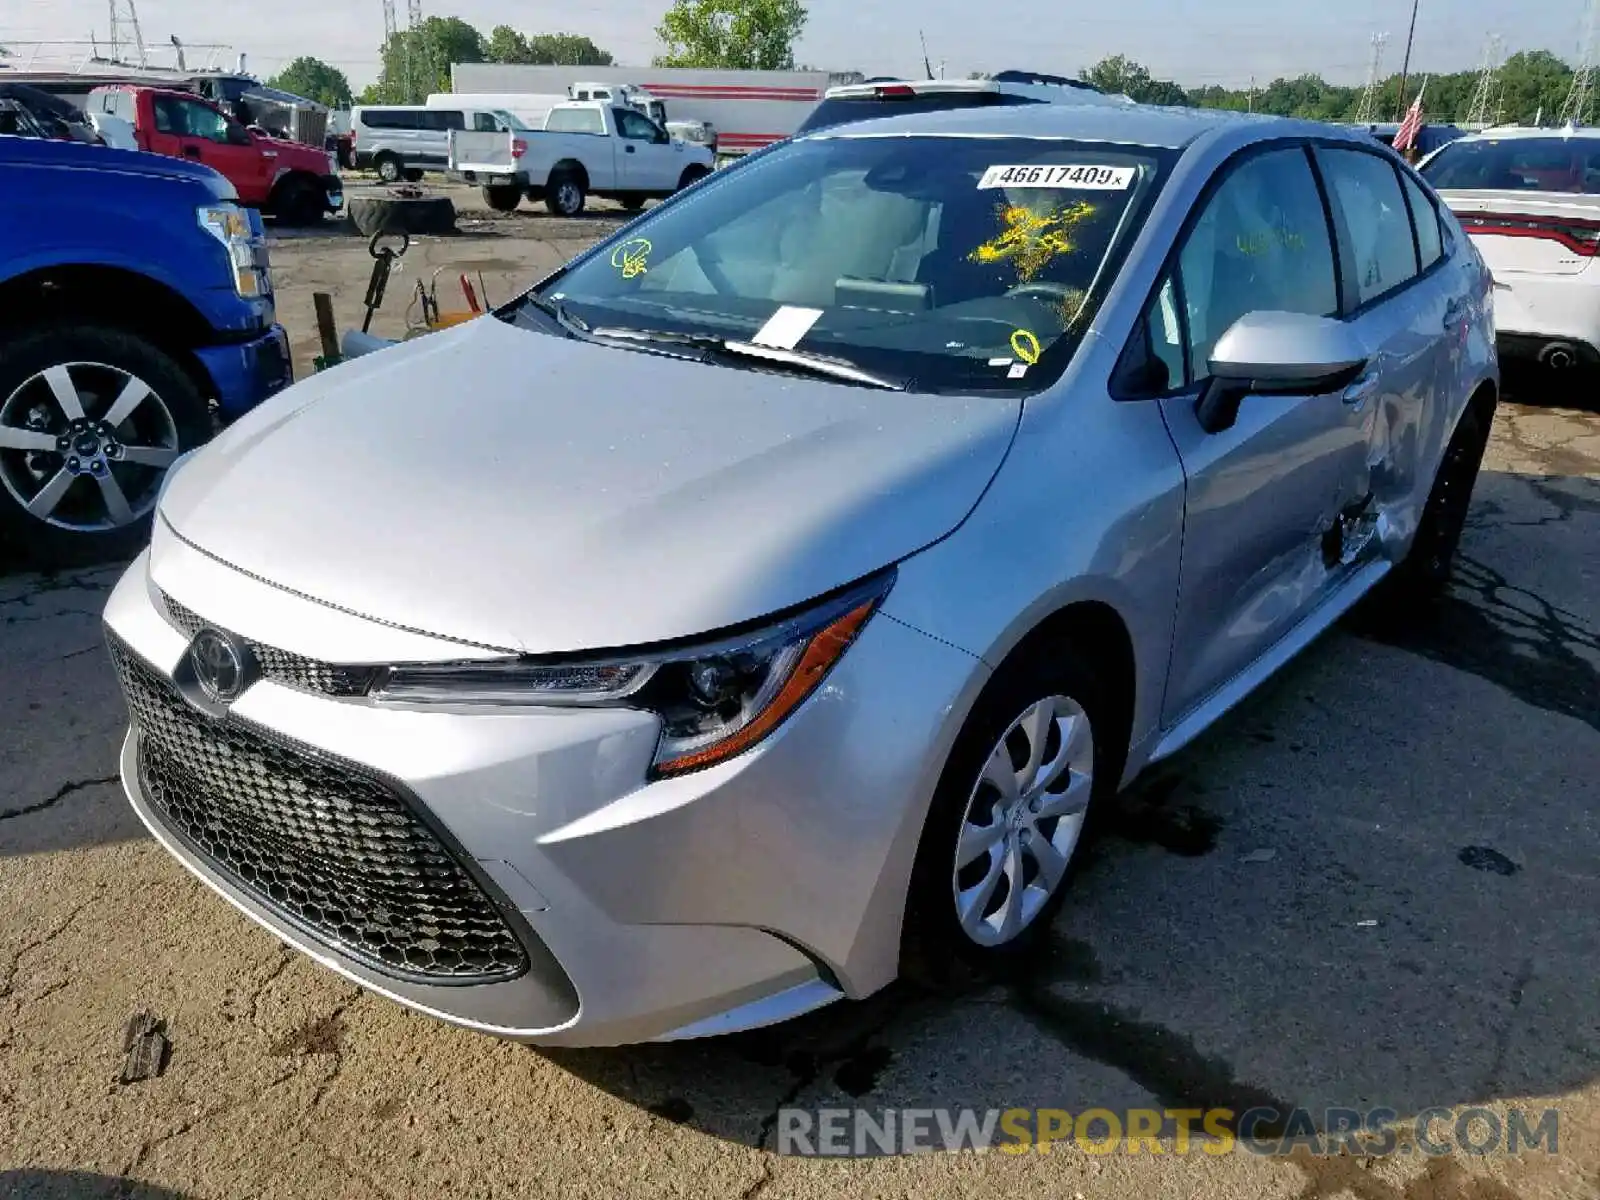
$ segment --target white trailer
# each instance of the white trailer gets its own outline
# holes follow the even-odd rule
[[[822,98],[832,79],[828,72],[703,70],[674,68],[576,67],[487,64],[456,64],[452,66],[452,92],[508,96],[558,94],[565,98],[571,86],[581,83],[629,84],[665,102],[669,121],[704,121],[716,129],[719,154],[739,155],[791,136]],[[516,113],[515,106],[498,105]]]

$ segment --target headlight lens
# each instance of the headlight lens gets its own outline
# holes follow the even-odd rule
[[[236,204],[226,202],[199,208],[197,214],[201,227],[218,241],[227,255],[237,294],[244,298],[253,298],[265,294],[265,268],[258,265],[258,246],[248,215]]]
[[[895,576],[890,572],[806,611],[757,630],[697,646],[602,661],[539,664],[516,660],[395,666],[385,669],[370,692],[375,700],[413,703],[623,706],[655,712],[663,724],[652,768],[657,776],[674,775],[708,767],[744,752],[769,735],[811,695],[848,648],[888,592]]]

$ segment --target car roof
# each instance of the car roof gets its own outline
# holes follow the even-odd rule
[[[1600,138],[1600,127],[1570,125],[1559,127],[1515,126],[1507,125],[1487,128],[1466,134],[1460,141],[1493,141],[1537,138],[1552,139],[1567,139],[1572,138],[1595,139]]]
[[[1134,104],[1114,106],[1063,103],[952,109],[888,116],[823,128],[800,135],[801,139],[915,135],[981,137],[1031,137],[1120,143],[1179,150],[1208,132],[1235,127],[1250,127],[1265,136],[1331,136],[1359,140],[1355,134],[1311,122],[1218,109],[1179,108]]]

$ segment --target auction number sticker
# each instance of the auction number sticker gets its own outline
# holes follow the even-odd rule
[[[997,165],[988,167],[977,185],[980,190],[1000,188],[1040,188],[1102,190],[1125,190],[1132,185],[1136,168],[1083,164],[1061,164],[1057,165]]]

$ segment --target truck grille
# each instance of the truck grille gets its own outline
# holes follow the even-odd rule
[[[291,687],[338,697],[352,697],[366,694],[379,669],[369,666],[349,666],[330,664],[252,641],[247,641],[263,677]],[[169,619],[185,636],[192,639],[208,623],[200,616],[163,593],[162,600]]]
[[[529,969],[527,952],[483,887],[392,786],[358,765],[293,744],[232,717],[211,719],[188,705],[176,688],[110,635],[108,641],[137,735],[137,761],[141,789],[168,829],[238,888],[294,926],[368,967],[402,979],[437,984],[485,983],[516,978]]]

